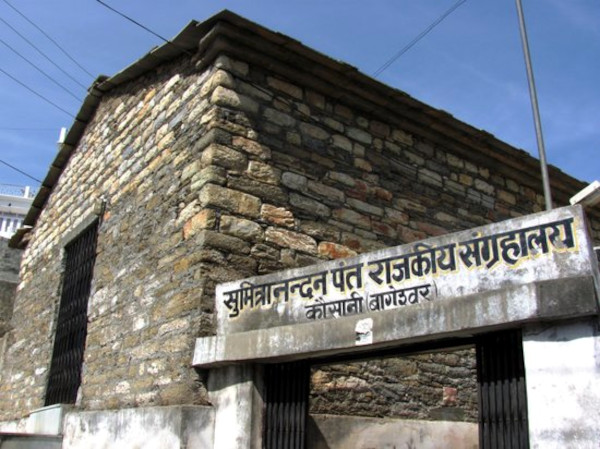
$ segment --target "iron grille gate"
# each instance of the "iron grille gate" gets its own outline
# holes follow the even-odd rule
[[[305,449],[306,418],[308,413],[308,401],[310,382],[310,365],[304,361],[265,366],[265,401],[266,405],[263,449]]]
[[[521,332],[512,330],[485,335],[477,340],[477,365],[479,389],[479,429],[480,449],[527,449],[529,445],[525,374]]]
[[[74,403],[81,380],[81,370],[87,330],[87,307],[90,291],[96,252],[98,221],[91,225],[65,247],[65,269],[51,365],[48,381],[45,405],[50,405],[60,403]]]

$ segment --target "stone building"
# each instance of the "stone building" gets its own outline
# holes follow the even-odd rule
[[[335,332],[324,345],[306,354],[285,321],[264,326],[290,330],[287,346],[285,335],[274,334],[270,344],[244,317],[243,332],[228,336],[238,324],[229,324],[222,303],[215,299],[217,285],[298,268],[343,258],[351,259],[389,248],[525,216],[544,209],[537,160],[491,136],[294,41],[225,11],[202,23],[191,22],[178,36],[110,78],[100,77],[91,88],[23,224],[33,227],[16,233],[10,244],[24,249],[21,278],[5,355],[0,392],[0,430],[64,434],[63,447],[260,447],[270,415],[262,412],[263,393],[289,375],[275,369],[294,369],[297,358],[315,358],[321,363],[349,362],[341,340],[345,318],[328,322]],[[428,376],[442,365],[449,384],[439,384],[431,409],[394,416],[446,423],[443,406],[461,406],[468,422],[477,414],[476,384],[465,396],[460,390],[475,370],[473,339],[481,330],[460,333],[447,330],[417,341],[401,336],[374,346],[382,361],[376,366],[416,374],[417,367]],[[600,212],[597,207],[574,213],[576,222],[587,220],[589,229],[577,233],[584,263],[573,264],[570,278],[578,274],[576,317],[594,316],[589,303],[594,288],[589,280],[597,266],[587,264],[588,241],[600,242]],[[353,365],[330,365],[312,370],[314,412],[336,414],[336,382],[345,388],[374,380],[342,374],[363,370]],[[550,166],[555,205],[563,206],[584,184]],[[390,348],[423,353],[398,362],[388,359]],[[385,404],[381,410],[351,410],[351,414],[382,418],[393,412]],[[461,351],[438,354],[450,336]],[[550,306],[534,316],[550,320],[559,310]],[[273,352],[259,352],[276,340],[284,343]],[[503,327],[493,320],[477,326],[487,330]],[[535,321],[515,313],[512,323]],[[445,438],[466,422],[441,431]],[[477,296],[473,301],[490,301],[497,296]],[[502,289],[513,281],[502,279],[495,289]],[[397,310],[431,310],[421,305]],[[240,350],[229,354],[229,342]]]

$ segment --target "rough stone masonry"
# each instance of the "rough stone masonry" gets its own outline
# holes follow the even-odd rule
[[[214,334],[215,284],[361,253],[465,229],[542,210],[543,198],[530,168],[535,162],[530,156],[413,99],[289,40],[284,48],[280,36],[245,22],[232,22],[226,17],[210,22],[189,50],[194,54],[179,53],[143,69],[136,65],[113,79],[99,79],[93,91],[98,103],[53,183],[28,239],[0,387],[0,420],[16,420],[43,405],[62,281],[63,248],[80,224],[101,211],[97,255],[88,310],[88,326],[81,388],[76,405],[80,410],[105,410],[164,405],[209,404],[204,375],[190,367],[195,338]],[[413,373],[419,364],[430,372],[457,370],[451,381],[440,383],[433,409],[444,403],[442,386],[466,389],[466,414],[473,419],[474,384],[460,385],[456,380],[474,369],[471,355],[451,353],[432,361],[418,358],[391,369]],[[552,172],[557,201],[564,204],[583,184],[556,170]],[[336,368],[314,374],[315,392],[321,396],[336,372]],[[600,241],[599,213],[589,215],[594,240]],[[356,383],[369,382],[388,362],[367,371]],[[338,412],[316,399],[315,411]],[[364,414],[388,414],[376,404]],[[415,407],[412,416],[433,416]]]

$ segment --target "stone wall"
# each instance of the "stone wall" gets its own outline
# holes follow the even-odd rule
[[[311,379],[310,413],[343,416],[355,416],[436,421],[436,420],[477,422],[478,414],[478,394],[476,378],[476,369],[474,349],[412,355],[344,364],[326,365],[313,369]]]
[[[404,128],[402,118],[390,114],[388,121],[374,118],[372,105],[338,98],[333,91],[313,89],[280,74],[266,61],[251,64],[225,56],[212,60],[186,56],[106,93],[40,215],[25,253],[21,284],[13,318],[14,330],[3,375],[7,380],[0,388],[0,419],[14,419],[43,404],[62,277],[62,249],[75,228],[106,203],[99,229],[98,251],[88,312],[89,323],[79,407],[89,410],[176,404],[208,403],[201,377],[190,367],[195,337],[213,334],[214,287],[218,283],[351,255],[541,210],[544,198],[519,178],[497,174],[494,167],[472,161]]]
[[[5,354],[9,339],[8,331],[10,330],[10,321],[12,317],[15,297],[19,278],[19,268],[21,259],[22,251],[14,249],[8,248],[8,240],[0,237],[0,384],[4,383],[3,369]]]
[[[9,328],[9,323],[12,315],[14,299],[19,279],[19,269],[22,251],[8,248],[8,240],[0,237],[0,338],[2,338]],[[0,357],[3,355],[0,351]],[[0,348],[3,346],[0,343]]]
[[[4,373],[8,381],[0,386],[0,408],[5,419],[15,418],[43,405],[61,287],[63,247],[79,224],[93,216],[103,199],[108,203],[99,228],[97,256],[88,313],[88,332],[79,405],[85,409],[108,409],[149,404],[162,405],[205,402],[196,373],[189,368],[194,339],[201,332],[211,332],[211,304],[199,303],[206,282],[197,265],[203,257],[196,242],[184,242],[183,226],[194,213],[198,201],[191,192],[191,178],[184,168],[199,157],[207,143],[205,139],[211,104],[204,89],[210,71],[195,67],[198,59],[175,61],[105,96],[56,186],[36,224],[31,241],[24,254],[23,277],[13,319],[14,329]]]

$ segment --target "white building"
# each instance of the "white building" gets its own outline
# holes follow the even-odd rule
[[[33,200],[35,193],[34,189],[28,186],[19,186],[4,184],[0,184],[0,237],[6,238],[10,238],[22,224],[23,220],[27,213]]]

